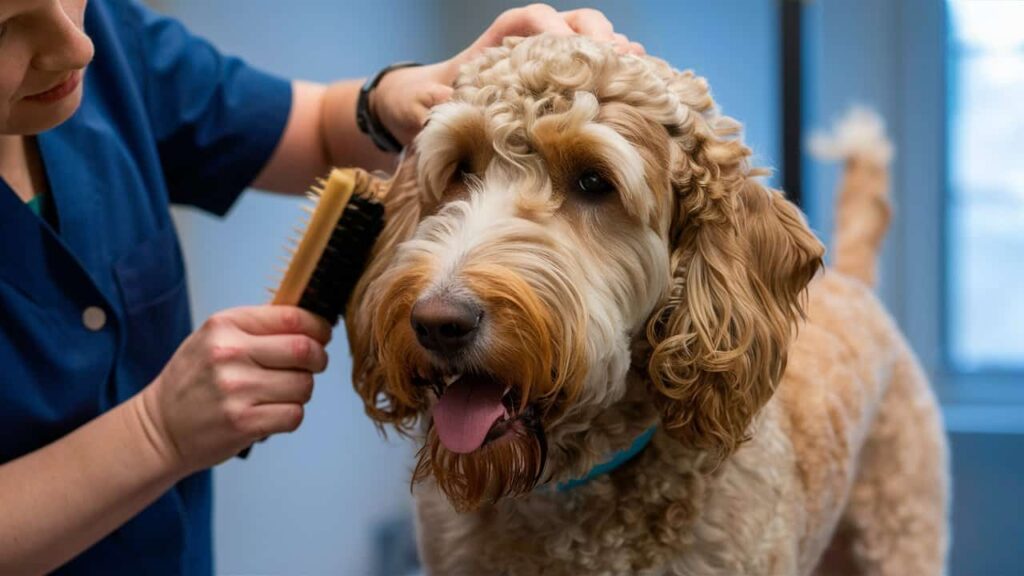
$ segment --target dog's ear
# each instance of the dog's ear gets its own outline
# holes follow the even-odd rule
[[[377,182],[382,191],[379,195],[385,205],[385,226],[374,246],[369,261],[348,302],[345,318],[348,340],[353,359],[353,384],[356,391],[363,399],[367,414],[379,424],[396,424],[401,428],[415,419],[416,412],[407,401],[397,401],[389,395],[385,371],[377,363],[378,353],[376,349],[375,326],[373,314],[375,298],[379,291],[374,288],[374,283],[384,272],[395,257],[399,245],[413,235],[421,214],[421,201],[417,179],[417,153],[410,147],[405,153],[394,175],[390,180]]]
[[[668,297],[648,321],[647,336],[652,349],[647,370],[666,431],[687,446],[709,452],[719,459],[730,455],[746,438],[748,428],[757,412],[770,398],[783,373],[795,322],[802,316],[801,294],[822,263],[823,247],[809,230],[797,209],[778,192],[768,190],[756,181],[746,162],[750,150],[732,136],[736,125],[723,122],[716,133],[714,121],[701,126],[687,151],[681,145],[673,175],[675,207],[670,235],[672,284]]]

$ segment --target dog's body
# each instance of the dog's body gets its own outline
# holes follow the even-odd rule
[[[348,313],[357,387],[372,418],[423,438],[415,488],[421,557],[430,575],[726,574],[937,574],[943,571],[946,549],[947,477],[946,449],[934,397],[912,353],[871,291],[876,255],[888,220],[884,167],[867,156],[850,159],[838,217],[836,269],[818,275],[822,249],[795,209],[779,193],[762,188],[746,161],[749,151],[733,137],[739,127],[718,114],[702,80],[673,71],[659,61],[623,56],[581,38],[542,38],[508,42],[462,72],[452,104],[438,108],[387,195],[390,222]],[[551,487],[579,477],[656,426],[652,443],[624,466],[566,492]]]
[[[861,283],[830,270],[811,284],[808,316],[790,352],[789,366],[776,394],[761,412],[750,440],[714,471],[703,470],[702,457],[659,432],[648,450],[619,470],[568,493],[540,493],[500,502],[491,509],[458,514],[434,485],[427,483],[415,489],[421,556],[431,575],[621,574],[768,575],[810,574],[831,542],[835,543],[817,574],[925,575],[942,573],[946,542],[946,468],[943,437],[932,393],[908,348],[871,292]],[[606,416],[612,429],[626,425],[635,430],[656,421],[657,415],[642,402],[624,405]]]

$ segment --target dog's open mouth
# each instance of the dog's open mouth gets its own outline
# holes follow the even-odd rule
[[[524,427],[523,418],[530,409],[518,414],[519,400],[516,388],[503,383],[492,376],[467,372],[443,376],[424,383],[431,386],[438,399],[432,410],[433,423],[442,444],[453,453],[465,454],[473,452],[490,442],[496,441]]]

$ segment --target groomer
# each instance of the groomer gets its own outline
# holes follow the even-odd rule
[[[261,306],[224,310],[192,332],[179,243],[169,217],[169,204],[182,202],[222,215],[247,186],[296,194],[331,165],[388,166],[398,148],[416,135],[430,106],[446,99],[458,65],[507,36],[544,32],[588,34],[637,51],[599,12],[584,10],[561,13],[540,4],[503,13],[472,46],[447,61],[427,66],[387,69],[365,84],[350,80],[326,86],[281,80],[224,55],[177,23],[126,0],[1,0],[0,13],[0,574],[211,574],[211,468],[261,437],[298,428],[312,391],[313,375],[325,369],[329,325],[298,308]]]

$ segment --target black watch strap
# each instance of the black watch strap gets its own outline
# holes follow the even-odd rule
[[[385,67],[363,85],[360,91],[357,103],[356,116],[357,126],[363,133],[367,134],[378,148],[386,152],[396,153],[402,150],[402,145],[392,133],[383,125],[378,117],[371,110],[369,104],[370,94],[386,74],[397,69],[422,65],[415,62],[398,62]]]

